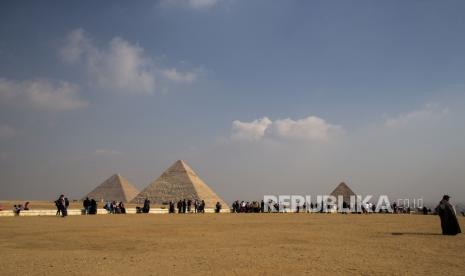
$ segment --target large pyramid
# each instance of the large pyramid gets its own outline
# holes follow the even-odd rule
[[[119,174],[115,174],[110,177],[88,194],[84,198],[88,197],[97,201],[116,201],[129,202],[137,195],[139,191],[125,178]]]
[[[213,208],[219,201],[223,208],[229,208],[227,204],[207,186],[189,166],[182,160],[178,160],[173,165],[163,172],[161,176],[151,183],[132,200],[131,203],[142,203],[147,197],[151,202],[153,204],[165,204],[171,201],[176,202],[183,199],[200,200],[204,200],[207,208]]]
[[[333,192],[329,195],[335,196],[337,199],[339,195],[342,195],[343,197],[343,201],[345,201],[348,205],[350,202],[350,196],[356,196],[356,194],[348,187],[346,183],[342,182],[333,190]]]

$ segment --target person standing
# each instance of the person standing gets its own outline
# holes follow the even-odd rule
[[[90,205],[90,201],[88,197],[86,197],[86,198],[83,202],[83,206],[85,211],[85,215],[88,215],[89,213]]]
[[[191,211],[192,200],[190,198],[187,202],[187,212],[190,213]]]
[[[150,211],[150,201],[147,197],[144,201],[143,209],[143,213],[149,213]]]
[[[428,209],[424,206],[422,209],[422,211],[424,215],[428,215]]]
[[[218,201],[215,206],[215,213],[220,213],[222,207],[220,203]]]
[[[54,200],[56,201],[54,202],[57,209],[56,216],[60,216],[61,214],[61,209],[59,199],[58,200]]]
[[[57,204],[60,211],[62,217],[66,217],[67,215],[67,201],[69,206],[69,201],[63,196],[65,195],[60,195],[59,199],[57,200]]]
[[[202,200],[200,206],[201,213],[205,213],[205,202],[206,201]]]
[[[170,215],[171,213],[175,213],[175,209],[174,204],[171,200],[169,203],[169,211]]]
[[[20,205],[14,205],[13,210],[15,214],[15,216],[19,216],[20,214],[21,209]]]
[[[186,199],[183,199],[182,204],[182,213],[186,213],[187,204]]]
[[[448,195],[444,195],[442,200],[440,201],[438,207],[437,205],[436,210],[440,218],[441,223],[442,233],[444,235],[456,235],[461,232],[461,231],[456,215],[454,208],[449,202],[450,197]]]
[[[97,213],[97,202],[93,199],[91,199],[89,205],[89,214],[96,215]]]

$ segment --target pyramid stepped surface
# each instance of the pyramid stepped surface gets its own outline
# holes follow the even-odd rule
[[[161,176],[151,183],[132,200],[132,203],[142,203],[145,198],[149,198],[152,204],[165,204],[171,201],[176,202],[183,199],[190,200],[204,200],[207,208],[213,208],[219,201],[223,208],[229,208],[227,204],[201,180],[197,174],[182,160],[178,160],[173,165],[163,172]]]
[[[119,174],[115,174],[110,177],[83,198],[87,197],[92,198],[98,201],[117,201],[128,202],[132,200],[139,192],[128,180]]]
[[[340,195],[344,196],[343,197],[343,201],[346,201],[344,202],[349,203],[350,201],[350,196],[355,196],[356,194],[348,187],[346,183],[342,182],[335,188],[331,194],[331,195],[336,197],[336,198]]]

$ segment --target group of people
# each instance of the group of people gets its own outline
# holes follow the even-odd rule
[[[108,211],[109,213],[114,214],[126,214],[126,209],[124,203],[120,201],[121,202],[111,201],[107,201],[104,206],[104,209]]]
[[[63,194],[59,196],[59,198],[55,201],[55,205],[57,209],[56,215],[59,216],[66,217],[67,215],[67,210],[69,206],[69,200]]]
[[[92,199],[89,199],[87,196],[86,198],[83,202],[84,212],[85,215],[93,215],[97,214],[97,204],[96,200]]]
[[[149,213],[150,209],[150,201],[148,198],[144,200],[143,206],[142,208],[138,206],[137,208],[136,206],[136,213]]]
[[[445,235],[455,235],[462,232],[461,231],[456,215],[456,210],[449,202],[450,197],[444,194],[443,198],[435,209],[435,213],[439,215],[441,222],[442,233]],[[266,210],[264,200],[260,202],[256,201],[248,202],[237,200],[233,202],[231,211],[234,213],[252,213],[279,212],[281,206],[279,203],[271,201],[266,203]],[[176,205],[178,213],[205,213],[205,200],[198,200],[184,199],[178,201]],[[69,206],[69,200],[63,195],[61,195],[55,202],[57,210],[56,215],[60,215],[63,217],[67,217],[67,210]],[[104,207],[109,213],[118,214],[125,214],[126,210],[123,202],[112,201],[106,203]],[[83,206],[86,214],[97,214],[97,202],[93,199],[86,198],[83,202]],[[367,202],[358,213],[369,213],[376,211],[376,205]],[[143,207],[136,207],[138,213],[149,213],[150,209],[150,200],[145,198]],[[23,205],[15,205],[13,210],[18,216],[22,210],[29,210],[29,201]],[[304,213],[319,207],[317,204],[309,203],[311,204],[304,203],[302,207]],[[175,202],[169,201],[169,213],[175,213]],[[391,207],[394,213],[402,212],[400,208],[394,202]],[[215,206],[215,212],[220,214],[222,207],[218,201]],[[420,210],[426,215],[432,211],[424,207]],[[298,206],[296,212],[300,212],[300,206]],[[343,207],[347,207],[346,203]]]
[[[177,213],[192,213],[190,212],[199,213],[204,213],[205,211],[205,201],[203,200],[199,200],[183,199],[178,201],[177,201],[176,205],[177,211]],[[175,213],[175,204],[172,200],[169,203],[169,213]],[[220,208],[221,210],[221,205]]]
[[[230,208],[233,213],[263,213],[268,212],[266,213],[277,212],[286,212],[291,210],[285,204],[276,202],[270,200],[269,202],[265,203],[264,200],[258,201],[254,201],[250,202],[235,200]],[[296,213],[305,212],[309,212],[314,209],[318,207],[316,203],[305,203],[301,205],[303,206],[297,205],[295,211]],[[323,212],[323,208],[320,208],[318,212]]]
[[[232,205],[232,209],[233,213],[261,213],[265,212],[265,204],[263,200],[259,203],[258,201],[248,202],[243,201],[239,202],[237,199],[236,201],[234,201]]]
[[[22,204],[14,205],[13,210],[15,214],[15,215],[19,215],[21,211],[28,211],[29,209],[29,202],[26,202],[23,206]]]

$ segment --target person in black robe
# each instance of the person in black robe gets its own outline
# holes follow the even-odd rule
[[[428,215],[428,209],[424,206],[422,209],[422,211],[424,215]]]
[[[126,210],[125,206],[123,202],[119,202],[118,207],[120,215],[121,214],[126,214]]]
[[[187,202],[187,212],[190,213],[191,211],[192,200],[190,198]]]
[[[182,202],[180,199],[177,204],[178,214],[182,212]]]
[[[220,213],[222,207],[220,203],[218,201],[215,206],[215,213]]]
[[[182,204],[182,213],[186,213],[187,204],[186,199],[183,199]]]
[[[90,205],[90,201],[88,197],[85,197],[87,198],[83,201],[83,205],[85,212],[85,214],[88,215],[89,213]]]
[[[461,231],[458,221],[456,217],[455,211],[453,207],[449,202],[449,198],[451,198],[447,195],[444,195],[438,206],[437,205],[436,210],[440,218],[441,222],[442,234],[445,235],[455,235],[462,232]]]
[[[59,199],[57,201],[58,207],[61,213],[62,218],[67,216],[67,203],[69,206],[69,202],[68,199],[63,196],[65,195],[60,195]]]
[[[59,200],[58,200],[54,201],[54,202],[57,209],[56,216],[60,216],[61,214],[61,208]]]
[[[92,215],[96,215],[97,213],[97,201],[96,203],[95,199],[91,199],[89,205],[90,205],[89,210],[89,214]]]
[[[144,213],[149,213],[150,209],[150,201],[148,198],[144,200],[144,203],[142,211]]]
[[[200,211],[199,209],[200,213],[204,213],[205,211],[205,202],[206,201],[202,200],[200,206]]]
[[[169,203],[169,213],[175,213],[175,207],[173,202],[171,200]]]

